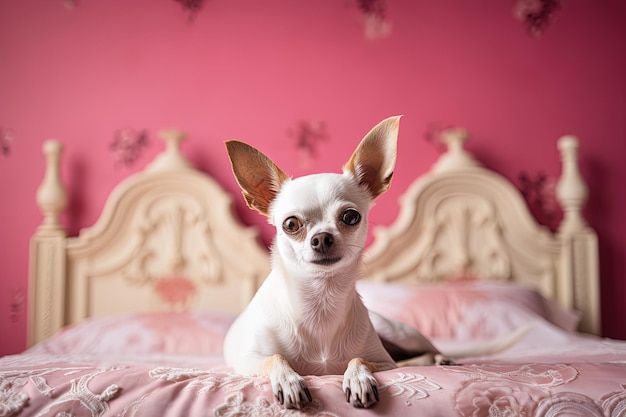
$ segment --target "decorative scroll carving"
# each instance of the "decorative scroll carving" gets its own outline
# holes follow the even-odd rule
[[[214,285],[221,281],[223,268],[218,251],[202,202],[186,195],[178,199],[166,198],[155,198],[147,206],[138,222],[134,223],[139,241],[130,258],[130,262],[122,272],[125,279],[137,284],[156,284],[160,279],[185,278],[192,289],[193,283],[203,282]]]
[[[417,260],[417,274],[420,280],[435,282],[448,278],[473,276],[493,280],[507,280],[511,273],[511,262],[504,248],[501,229],[493,205],[486,200],[474,195],[453,195],[441,201],[434,216],[434,220],[427,223],[424,232],[418,239],[414,255]]]

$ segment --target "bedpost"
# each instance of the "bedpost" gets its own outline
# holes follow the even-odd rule
[[[440,132],[438,138],[439,142],[443,143],[447,148],[447,152],[441,156],[433,166],[433,172],[440,172],[454,170],[464,168],[480,166],[480,164],[470,153],[465,150],[464,145],[469,136],[467,130],[460,128],[449,128]]]
[[[185,133],[176,129],[164,129],[159,132],[159,138],[165,142],[166,146],[166,150],[160,154],[148,165],[147,170],[151,172],[158,171],[177,170],[182,169],[186,170],[192,168],[190,162],[181,154],[181,144],[187,137]]]
[[[600,334],[599,275],[597,237],[594,231],[588,227],[582,215],[582,210],[587,200],[588,194],[588,189],[579,171],[577,158],[578,140],[575,136],[562,136],[558,142],[558,148],[561,154],[562,166],[562,173],[557,185],[557,198],[564,212],[564,217],[558,229],[558,236],[561,242],[559,295],[559,299],[564,306],[580,311],[583,315],[581,321],[580,330],[594,334]]]
[[[66,231],[60,221],[60,215],[67,205],[67,195],[60,174],[60,162],[63,149],[61,143],[55,140],[48,140],[42,145],[46,160],[46,169],[43,181],[37,191],[36,200],[44,218],[31,239],[30,245],[29,284],[29,315],[28,344],[32,345],[48,337],[64,324],[65,261]]]

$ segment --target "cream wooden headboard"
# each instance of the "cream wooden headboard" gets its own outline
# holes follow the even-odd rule
[[[269,271],[269,258],[266,248],[259,244],[256,229],[242,225],[232,214],[231,197],[213,179],[192,167],[179,150],[184,134],[166,130],[162,135],[168,146],[146,169],[121,182],[110,195],[96,224],[81,231],[77,237],[67,237],[59,218],[66,205],[67,196],[59,175],[62,146],[58,141],[48,141],[44,146],[48,169],[36,196],[44,218],[31,241],[29,315],[29,343],[33,344],[48,337],[63,326],[90,317],[120,312],[189,309],[209,309],[238,312],[245,306]],[[583,313],[581,331],[600,334],[598,257],[596,235],[583,219],[581,210],[587,198],[587,189],[577,169],[577,140],[571,136],[559,139],[563,170],[558,186],[558,199],[565,212],[564,219],[555,235],[535,221],[519,191],[505,178],[481,165],[463,147],[467,134],[462,129],[444,131],[441,138],[449,147],[428,173],[415,180],[401,197],[399,217],[391,226],[374,228],[374,243],[366,250],[364,279],[418,283],[432,283],[465,276],[522,283],[537,288],[546,296]]]
[[[428,173],[414,181],[400,199],[400,213],[394,224],[388,227],[379,226],[373,230],[374,242],[367,250],[365,258],[365,279],[411,283],[434,283],[467,276],[485,280],[510,281],[535,287],[547,297],[568,308],[579,310],[582,314],[581,331],[600,334],[600,319],[597,241],[595,233],[584,221],[581,210],[587,198],[587,188],[580,175],[577,165],[578,140],[570,136],[562,137],[558,142],[562,160],[562,174],[557,187],[557,198],[566,214],[556,234],[537,223],[530,213],[525,200],[515,186],[502,176],[482,166],[463,146],[468,134],[462,129],[450,129],[442,132],[440,139],[448,148]]]
[[[108,198],[101,216],[93,226],[82,230],[77,237],[68,237],[58,218],[66,205],[67,195],[59,174],[62,146],[58,141],[48,141],[43,145],[48,164],[44,180],[37,193],[37,201],[45,218],[31,239],[29,321],[29,343],[33,344],[46,338],[65,325],[77,322],[84,318],[121,312],[190,309],[196,309],[238,312],[244,308],[269,270],[268,251],[258,242],[256,229],[244,226],[231,211],[231,196],[213,179],[192,167],[179,150],[185,135],[177,131],[164,131],[160,134],[166,142],[166,149],[144,170],[126,179],[115,188]]]

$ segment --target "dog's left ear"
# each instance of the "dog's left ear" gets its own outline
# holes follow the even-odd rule
[[[400,116],[396,116],[385,119],[373,128],[363,139],[349,160],[344,167],[344,171],[349,171],[358,179],[359,183],[369,191],[373,199],[386,191],[390,187],[396,161],[397,147],[397,138],[399,127]]]

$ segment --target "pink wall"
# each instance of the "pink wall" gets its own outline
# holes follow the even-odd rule
[[[81,0],[73,10],[65,9],[61,0],[0,1],[0,128],[14,132],[9,155],[0,155],[0,355],[20,351],[25,347],[28,240],[41,218],[33,199],[44,169],[41,145],[46,138],[60,138],[66,145],[63,174],[72,193],[67,224],[72,234],[94,222],[114,184],[141,167],[162,147],[155,138],[159,128],[177,126],[187,131],[191,139],[183,148],[193,161],[235,192],[222,141],[238,137],[262,148],[294,176],[315,170],[338,170],[357,141],[378,121],[390,115],[403,114],[397,172],[392,190],[379,201],[372,221],[388,225],[397,215],[397,198],[413,178],[427,170],[438,152],[424,137],[432,124],[459,125],[468,128],[474,137],[468,146],[488,165],[516,182],[521,171],[535,174],[542,171],[554,179],[560,170],[555,141],[566,132],[581,136],[581,169],[591,188],[591,202],[586,211],[590,224],[598,230],[601,254],[603,330],[606,336],[626,339],[625,224],[624,165],[621,160],[626,154],[626,57],[624,50],[626,7],[620,0],[597,2],[588,0],[564,1],[560,13],[541,38],[532,38],[512,15],[513,0],[388,1],[389,19],[394,26],[389,37],[372,41],[363,37],[358,13],[351,2],[334,0],[299,2],[288,0],[208,0],[192,23],[174,0]],[[295,140],[289,134],[300,120],[324,120],[329,138],[318,145],[319,156],[307,168],[296,162]],[[148,129],[150,144],[131,168],[118,165],[109,149],[115,131],[121,128]],[[238,197],[236,210],[247,223],[260,225],[265,242],[272,234],[261,217],[245,209]]]

